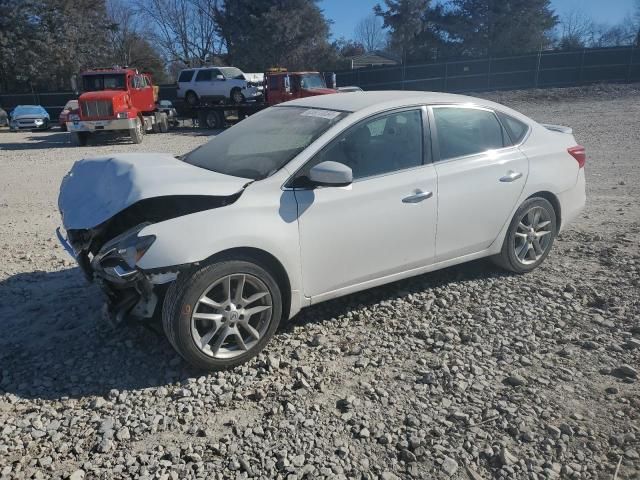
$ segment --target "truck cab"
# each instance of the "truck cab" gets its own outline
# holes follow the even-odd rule
[[[288,72],[284,69],[269,69],[265,75],[265,89],[266,101],[270,106],[291,100],[313,96],[337,93],[337,90],[327,87],[323,75],[318,72]]]
[[[82,73],[80,85],[82,93],[78,99],[79,109],[77,114],[69,116],[67,127],[77,144],[84,145],[91,134],[104,131],[129,133],[134,143],[141,143],[144,132],[151,131],[165,131],[169,128],[166,114],[157,110],[158,87],[154,86],[149,74],[139,72],[134,68],[114,68],[88,70]]]

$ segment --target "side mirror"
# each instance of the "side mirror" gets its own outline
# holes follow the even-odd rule
[[[217,75],[216,78],[216,80],[224,81],[225,79],[225,77],[224,76],[220,74],[221,75]]]
[[[340,187],[352,184],[353,176],[351,168],[341,163],[332,161],[324,161],[311,168],[309,172],[309,179],[315,186],[329,186]]]

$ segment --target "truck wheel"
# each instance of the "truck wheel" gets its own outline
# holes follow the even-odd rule
[[[165,133],[168,132],[169,128],[169,124],[168,119],[166,114],[162,114],[160,120],[159,124],[159,128],[161,133]]]
[[[188,91],[185,97],[185,101],[191,106],[195,106],[199,104],[199,99],[196,93],[192,91]]]
[[[237,87],[236,87],[231,90],[231,94],[230,96],[233,103],[238,104],[244,103],[245,99],[244,95],[242,93],[241,89]]]
[[[262,350],[276,331],[282,315],[282,295],[279,286],[270,272],[252,259],[237,258],[219,261],[192,273],[184,273],[169,287],[163,303],[163,326],[168,339],[181,356],[191,364],[200,369],[213,370],[228,368],[244,363]]]
[[[137,118],[135,127],[129,130],[129,134],[131,138],[133,143],[138,144],[142,143],[144,134],[144,127],[142,121]]]
[[[88,142],[90,133],[88,132],[72,132],[71,136],[72,142],[75,146],[86,146]]]
[[[207,128],[214,129],[219,129],[223,128],[224,124],[223,119],[223,113],[214,111],[209,111],[205,116],[205,124]]]

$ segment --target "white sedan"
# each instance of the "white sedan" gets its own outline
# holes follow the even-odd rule
[[[282,321],[291,318],[306,306],[386,283],[484,257],[513,272],[527,272],[539,266],[550,253],[555,236],[573,220],[585,205],[585,149],[577,144],[569,127],[540,124],[507,107],[477,98],[447,94],[403,91],[345,93],[305,98],[272,107],[246,119],[180,159],[164,154],[125,154],[77,161],[61,185],[59,205],[67,238],[58,233],[89,279],[98,279],[107,294],[107,314],[117,322],[129,317],[148,318],[161,313],[165,333],[178,352],[191,364],[206,369],[226,368],[245,362],[263,349]]]

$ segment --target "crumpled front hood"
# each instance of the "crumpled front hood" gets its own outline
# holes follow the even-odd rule
[[[126,208],[142,200],[157,197],[180,195],[187,196],[226,196],[236,194],[251,180],[217,173],[185,163],[168,154],[158,153],[132,153],[79,160],[74,164],[71,170],[63,179],[60,189],[58,204],[65,229],[87,229],[96,227]]]

